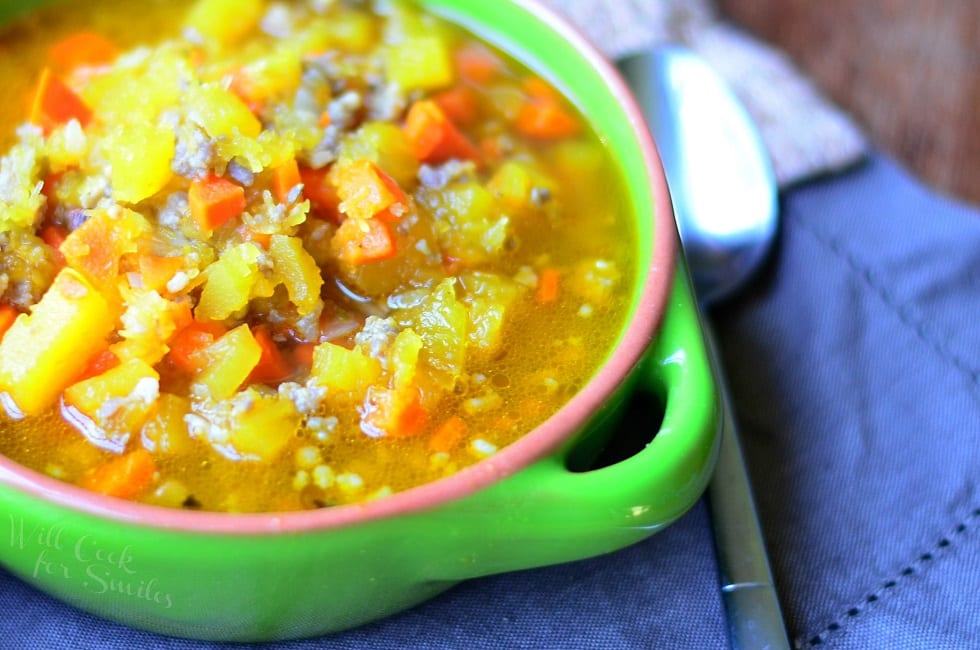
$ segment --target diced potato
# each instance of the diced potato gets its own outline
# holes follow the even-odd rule
[[[312,312],[320,301],[320,290],[323,284],[323,280],[320,270],[312,256],[305,249],[300,238],[281,235],[273,235],[270,242],[269,251],[272,257],[276,274],[285,286],[291,302],[295,305],[300,314],[306,314]]]
[[[291,402],[274,395],[261,395],[256,393],[250,401],[249,407],[236,418],[230,439],[231,446],[245,457],[255,457],[263,461],[273,460],[294,436],[301,422],[301,416]]]
[[[198,0],[191,9],[185,21],[187,26],[207,41],[211,41],[221,46],[233,45],[254,30],[257,26],[265,7],[264,0]]]
[[[141,436],[144,447],[151,451],[169,454],[180,454],[187,450],[192,444],[184,418],[190,411],[190,402],[187,398],[169,393],[161,393],[158,398],[156,411],[144,424],[141,431]]]
[[[150,365],[140,359],[132,359],[98,375],[71,385],[64,392],[65,404],[85,416],[110,438],[119,436],[125,439],[130,433],[138,431],[154,410],[159,391],[159,375]]]
[[[486,353],[491,353],[501,346],[504,325],[508,311],[525,289],[515,281],[489,272],[474,271],[462,275],[461,280],[465,293],[463,301],[467,307],[469,319],[468,341],[471,347]]]
[[[261,348],[247,325],[243,324],[227,332],[203,351],[209,362],[195,380],[196,385],[205,387],[213,400],[222,400],[231,397],[246,380],[261,358]]]
[[[388,78],[406,91],[417,90],[432,90],[450,85],[455,79],[452,57],[449,46],[443,38],[438,35],[412,35],[388,47],[385,53],[385,65]]]
[[[147,60],[121,66],[91,79],[82,90],[82,98],[93,110],[98,120],[104,124],[135,123],[153,124],[163,111],[174,106],[180,98],[183,86],[192,75],[189,65],[178,48],[161,48],[153,52]]]
[[[258,263],[260,252],[256,246],[250,243],[243,243],[227,249],[218,260],[206,268],[206,279],[199,302],[195,310],[195,317],[199,320],[223,320],[246,307],[253,296],[253,289],[257,284],[261,274]]]
[[[314,53],[321,53],[334,48],[353,53],[367,53],[377,41],[377,30],[375,22],[372,17],[363,13],[341,7],[340,11],[336,11],[328,17],[319,17],[312,20],[293,37],[293,42],[305,52]]]
[[[288,93],[294,92],[300,83],[302,73],[300,52],[292,47],[280,47],[266,56],[246,64],[235,76],[236,82],[234,88],[242,94],[248,101],[260,102],[284,96]]]
[[[587,259],[579,262],[575,267],[569,279],[569,288],[582,298],[589,301],[595,306],[601,306],[608,302],[621,278],[621,273],[614,262],[603,259]]]
[[[443,388],[450,389],[465,368],[468,320],[466,307],[455,297],[454,279],[445,279],[415,307],[405,310],[396,317],[403,325],[410,326],[421,338],[424,345],[419,357],[430,370],[433,378]]]
[[[501,215],[494,197],[487,189],[475,182],[465,181],[450,186],[438,193],[426,193],[422,200],[429,206],[437,220],[436,226],[441,247],[447,255],[473,265],[488,261],[502,251],[508,234],[509,218]]]
[[[514,161],[507,161],[494,174],[488,184],[488,189],[497,199],[505,210],[516,216],[521,215],[535,207],[533,194],[535,190],[544,190],[553,192],[553,183],[537,170],[527,163]]]
[[[351,392],[361,392],[378,379],[381,373],[381,366],[378,360],[364,354],[358,347],[350,350],[332,343],[324,342],[317,345],[313,353],[313,363],[310,376],[319,384],[335,390]]]
[[[207,83],[188,90],[186,97],[188,115],[195,122],[201,125],[208,134],[214,138],[235,136],[236,131],[242,136],[249,138],[256,138],[262,130],[261,124],[245,103],[238,96],[216,83]]]
[[[37,415],[56,403],[62,390],[73,382],[94,355],[106,348],[106,338],[114,327],[116,315],[107,300],[77,271],[66,267],[56,276],[52,285],[28,315],[21,314],[0,341],[0,393],[6,394],[14,407],[25,415]]]
[[[171,129],[143,122],[117,124],[107,135],[104,150],[111,166],[111,182],[115,198],[122,202],[135,204],[158,193],[172,179],[171,162],[175,154],[176,140]]]

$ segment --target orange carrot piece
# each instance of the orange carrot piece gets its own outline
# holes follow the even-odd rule
[[[314,350],[317,344],[308,342],[296,344],[292,351],[291,356],[294,365],[298,368],[306,370],[312,368]]]
[[[381,435],[396,438],[403,438],[410,437],[420,434],[428,421],[428,413],[421,402],[421,392],[414,387],[407,391],[398,391],[391,389],[383,389],[376,391],[371,398],[373,409],[365,418],[365,424],[374,429]]]
[[[171,364],[178,369],[188,373],[195,374],[202,370],[208,363],[208,358],[202,351],[225,333],[225,328],[219,324],[211,322],[192,321],[189,325],[178,332],[170,343],[170,349],[167,356]]]
[[[155,462],[149,452],[143,448],[140,448],[116,458],[97,468],[78,482],[80,486],[91,491],[123,499],[133,499],[139,496],[153,481],[156,470]]]
[[[92,32],[79,32],[55,43],[49,50],[49,59],[53,66],[65,72],[81,66],[93,66],[109,64],[117,57],[118,51],[115,45],[99,34]]]
[[[106,349],[96,354],[88,363],[88,364],[76,381],[80,381],[97,376],[119,365],[121,362],[117,355],[110,350]]]
[[[448,453],[458,445],[468,433],[468,425],[459,415],[453,415],[448,419],[433,433],[428,442],[428,449],[433,452],[440,453]]]
[[[398,183],[369,159],[360,159],[336,168],[330,177],[341,200],[338,206],[339,210],[350,217],[364,220],[378,217],[391,222],[396,222],[407,209],[408,199]]]
[[[56,250],[58,250],[67,237],[67,233],[61,228],[53,224],[48,224],[43,226],[38,234],[43,241]]]
[[[0,340],[3,336],[12,325],[19,314],[16,308],[9,304],[5,303],[0,304]]]
[[[251,329],[253,335],[261,350],[261,355],[258,363],[249,376],[248,383],[273,383],[283,381],[291,375],[293,370],[271,335],[268,328],[262,324]]]
[[[528,137],[545,140],[559,139],[572,136],[578,133],[582,127],[579,120],[565,109],[558,100],[553,101],[541,98],[531,98],[528,102],[522,105],[517,117],[515,125],[518,131]]]
[[[334,245],[339,247],[339,255],[340,259],[354,266],[358,266],[391,258],[396,254],[396,245],[390,227],[380,219],[362,219],[348,218],[343,222],[334,235]]]
[[[293,188],[302,183],[299,168],[295,159],[292,159],[277,168],[273,171],[273,189],[276,199],[281,203],[287,203],[289,195]]]
[[[433,100],[438,104],[448,118],[457,124],[465,125],[473,122],[477,118],[478,100],[475,90],[471,87],[463,85],[458,85],[434,95]]]
[[[298,170],[303,187],[303,197],[310,201],[312,214],[320,218],[336,223],[340,222],[338,205],[339,207],[340,199],[333,184],[327,182],[327,169],[313,169],[302,167]]]
[[[138,263],[139,272],[142,279],[142,288],[153,291],[158,291],[166,287],[177,272],[184,268],[185,263],[182,257],[173,256],[169,257],[148,254],[139,256]]]
[[[541,272],[538,279],[538,284],[535,296],[536,303],[545,304],[555,302],[558,297],[559,290],[560,274],[558,270],[552,267],[548,267]]]
[[[428,163],[439,163],[454,158],[470,159],[474,160],[478,158],[478,151],[462,132],[457,128],[434,100],[419,100],[411,106],[406,117],[404,132],[415,155],[419,160]]]
[[[461,48],[455,52],[455,63],[460,76],[464,79],[479,85],[485,85],[492,81],[501,70],[501,62],[499,58],[486,48],[476,45]]]
[[[50,68],[45,67],[42,71],[32,102],[29,119],[31,123],[41,126],[47,134],[57,126],[68,122],[74,118],[84,127],[88,124],[92,117],[92,113],[79,96],[59,78],[53,74]]]
[[[210,231],[238,216],[245,210],[246,204],[244,188],[226,179],[213,175],[192,181],[188,193],[191,215],[201,228],[206,231]]]

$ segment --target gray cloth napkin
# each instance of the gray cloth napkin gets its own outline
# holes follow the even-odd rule
[[[603,52],[613,58],[665,43],[682,43],[701,54],[728,82],[744,103],[757,124],[771,156],[778,183],[783,187],[822,173],[843,169],[861,159],[866,154],[866,142],[859,129],[847,114],[827,100],[816,86],[781,52],[757,40],[720,17],[709,0],[545,0],[554,10],[568,18]]]

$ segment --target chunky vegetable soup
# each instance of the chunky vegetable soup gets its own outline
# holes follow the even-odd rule
[[[589,379],[616,341],[631,296],[631,228],[622,215],[620,180],[609,153],[574,108],[548,82],[456,26],[398,2],[222,0],[136,2],[101,0],[41,10],[1,33],[3,159],[0,169],[0,357],[0,452],[29,467],[97,492],[165,506],[235,512],[299,510],[374,499],[441,477],[495,453],[552,414]]]

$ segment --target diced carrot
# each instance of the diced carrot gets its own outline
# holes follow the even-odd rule
[[[501,62],[499,58],[486,48],[475,45],[461,48],[455,52],[455,61],[459,74],[462,78],[479,85],[487,84],[495,79],[501,68]]]
[[[448,419],[433,433],[428,442],[428,447],[430,451],[441,453],[448,453],[457,446],[468,433],[468,425],[459,415],[453,415]]]
[[[361,219],[349,218],[343,222],[334,235],[332,244],[339,249],[338,254],[339,258],[349,264],[356,266],[392,258],[396,253],[396,245],[390,227],[380,219]]]
[[[409,390],[382,389],[374,391],[370,398],[372,407],[365,416],[365,425],[379,435],[396,438],[412,437],[422,432],[428,420],[428,413],[421,402],[421,393],[417,387]]]
[[[489,161],[495,161],[501,159],[504,154],[504,149],[500,137],[496,135],[491,135],[480,140],[478,148],[483,159]]]
[[[291,190],[302,182],[298,165],[295,159],[291,159],[273,170],[273,189],[276,199],[281,203],[287,203]]]
[[[272,239],[272,235],[267,233],[260,233],[248,228],[243,228],[242,233],[244,239],[255,243],[267,250],[269,247]]]
[[[462,132],[457,128],[434,100],[420,100],[411,105],[406,118],[404,132],[415,155],[419,160],[428,163],[439,163],[454,158],[469,159],[474,160],[478,158],[478,151]]]
[[[293,370],[269,332],[268,327],[262,325],[252,328],[253,335],[261,350],[261,356],[257,365],[252,371],[248,379],[249,383],[273,383],[283,381],[291,375]]]
[[[314,169],[302,167],[298,170],[303,187],[303,197],[310,201],[313,215],[336,223],[340,221],[338,207],[340,200],[335,187],[327,181],[328,169]]]
[[[92,117],[92,113],[79,96],[60,79],[52,73],[50,68],[45,67],[42,71],[33,99],[29,118],[30,122],[42,127],[47,134],[57,126],[68,122],[74,118],[84,127],[88,124]]]
[[[39,236],[44,242],[54,249],[55,257],[62,266],[65,262],[64,256],[59,249],[67,237],[67,233],[61,228],[53,224],[46,224],[40,229]]]
[[[541,78],[536,76],[529,76],[522,80],[521,85],[524,91],[530,98],[541,101],[555,102],[560,100],[560,96],[554,88]]]
[[[329,126],[330,126],[332,122],[332,118],[329,111],[323,111],[320,116],[318,122],[319,126],[324,129]]]
[[[245,210],[246,204],[244,188],[224,178],[212,174],[204,178],[192,181],[188,194],[191,215],[201,228],[206,231],[210,231],[238,216]]]
[[[79,483],[81,487],[102,494],[125,499],[133,499],[139,496],[153,482],[156,471],[155,463],[149,452],[143,448],[140,448],[116,458],[97,468],[91,473],[84,477]]]
[[[533,96],[521,106],[517,116],[515,125],[518,131],[527,136],[533,138],[547,140],[559,139],[575,135],[580,131],[581,125],[578,119],[563,107],[560,100],[539,96]]]
[[[118,356],[110,350],[106,349],[96,355],[89,360],[88,364],[76,381],[80,381],[100,375],[106,371],[112,369],[120,364],[120,360]]]
[[[436,94],[433,98],[448,118],[457,124],[465,125],[473,122],[477,116],[478,106],[478,99],[475,91],[472,87],[464,85],[458,85]]]
[[[338,209],[347,216],[362,220],[378,217],[388,221],[397,221],[407,209],[408,201],[406,195],[397,182],[370,160],[366,159],[359,159],[335,166],[329,175],[329,179],[333,184],[340,199]]]
[[[176,334],[170,345],[168,357],[173,366],[183,371],[194,374],[202,370],[209,360],[203,351],[226,332],[220,324],[212,322],[192,321],[189,325]]]
[[[80,66],[93,66],[109,64],[117,57],[118,51],[115,45],[102,36],[93,32],[86,31],[74,34],[55,43],[49,50],[49,59],[54,67],[66,72]]]
[[[560,274],[558,270],[552,267],[548,267],[541,272],[538,279],[538,284],[534,299],[540,304],[544,304],[551,303],[557,300],[559,290]]]
[[[142,288],[152,291],[158,291],[165,288],[178,271],[184,268],[185,263],[182,257],[175,256],[167,257],[148,254],[139,256],[138,263],[139,272],[142,280]]]
[[[312,367],[314,352],[317,344],[304,342],[298,344],[293,348],[291,357],[295,366],[307,370]]]
[[[12,325],[19,313],[16,308],[9,304],[5,303],[0,304],[0,340],[3,336]]]

